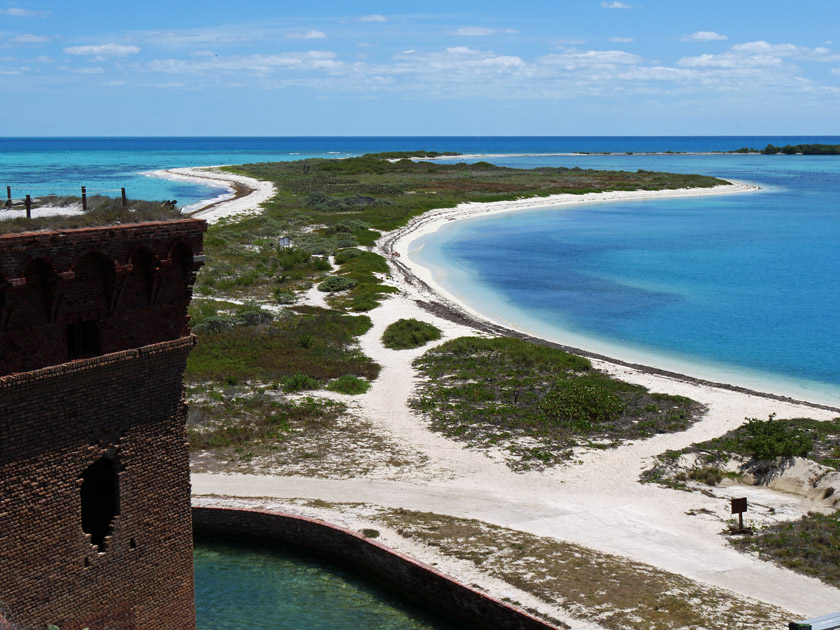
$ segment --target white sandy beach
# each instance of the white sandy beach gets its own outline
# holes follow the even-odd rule
[[[401,291],[370,313],[374,327],[361,338],[361,349],[383,367],[379,377],[365,395],[352,397],[359,413],[381,432],[425,456],[424,465],[416,469],[377,473],[348,480],[264,475],[193,474],[193,491],[196,503],[224,505],[251,499],[249,504],[313,516],[355,529],[369,525],[362,512],[301,507],[293,498],[399,507],[469,518],[574,543],[629,558],[789,610],[793,619],[840,610],[840,590],[733,550],[721,534],[732,493],[750,498],[749,518],[759,525],[797,516],[819,506],[795,495],[744,486],[718,488],[708,495],[676,491],[638,482],[639,475],[663,450],[680,448],[721,434],[740,425],[746,417],[766,418],[771,412],[783,417],[807,416],[827,420],[839,412],[717,387],[674,376],[660,375],[606,360],[594,362],[596,367],[654,391],[687,396],[707,405],[709,412],[686,432],[660,435],[611,450],[582,452],[576,463],[542,472],[513,473],[500,457],[469,449],[428,430],[422,419],[407,406],[416,380],[410,362],[429,348],[395,352],[380,345],[383,328],[400,318],[412,317],[433,323],[443,331],[443,340],[477,333],[467,319],[458,324],[424,310],[420,303],[444,303],[477,319],[481,317],[442,292],[429,272],[410,261],[411,242],[452,219],[554,205],[709,194],[733,194],[756,189],[743,183],[714,189],[559,196],[489,204],[469,204],[425,214],[401,230],[383,236],[378,246],[384,253],[399,252],[393,263],[392,281]],[[412,543],[392,531],[383,531],[382,543],[415,556],[468,583],[477,583],[496,596],[516,599],[563,619],[567,613],[546,605],[465,565]],[[214,220],[231,213],[258,212],[258,204],[274,194],[264,183],[223,173],[213,178],[250,187],[256,192],[193,214]],[[174,169],[168,173],[182,178],[209,177],[207,169]],[[575,621],[573,627],[598,627]]]
[[[227,188],[229,192],[211,200],[183,208],[181,212],[207,221],[212,224],[224,217],[258,213],[260,204],[268,200],[276,194],[276,189],[272,183],[217,170],[220,167],[185,167],[151,171],[145,174],[149,176],[178,181],[186,181],[210,184]]]

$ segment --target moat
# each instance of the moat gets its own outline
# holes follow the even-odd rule
[[[251,630],[255,628],[291,629],[329,628],[335,630],[365,629],[372,630],[447,630],[464,627],[432,614],[400,596],[351,570],[302,553],[291,547],[268,543],[252,544],[216,538],[202,537],[196,539],[194,557],[196,592],[197,626],[199,630]]]

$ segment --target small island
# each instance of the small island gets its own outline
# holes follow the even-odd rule
[[[779,147],[769,143],[763,150],[746,147],[739,148],[731,153],[758,153],[766,155],[774,155],[778,154],[793,155],[840,155],[840,145],[818,144],[809,144],[787,145]]]

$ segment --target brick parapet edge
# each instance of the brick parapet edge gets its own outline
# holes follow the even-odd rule
[[[513,606],[491,597],[453,579],[434,568],[367,538],[356,532],[315,519],[272,511],[241,508],[203,507],[193,506],[193,533],[244,536],[294,544],[360,568],[437,610],[444,612],[476,627],[504,630],[557,630],[563,626],[551,625]]]
[[[62,375],[66,375],[127,362],[164,352],[180,349],[189,350],[198,342],[194,335],[178,339],[161,342],[140,347],[85,359],[76,360],[62,364],[29,371],[0,376],[0,390],[18,386]]]

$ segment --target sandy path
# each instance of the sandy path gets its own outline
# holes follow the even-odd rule
[[[407,403],[415,384],[411,361],[425,350],[393,351],[381,347],[380,338],[385,326],[401,317],[415,317],[436,324],[447,338],[477,333],[469,324],[469,313],[458,323],[428,313],[417,302],[446,301],[402,264],[393,274],[401,293],[370,313],[374,326],[359,342],[364,352],[382,365],[382,373],[366,395],[357,397],[363,414],[375,427],[430,457],[427,468],[408,471],[395,481],[360,479],[338,480],[250,475],[193,474],[193,493],[247,497],[308,498],[339,502],[361,502],[473,518],[543,536],[549,536],[634,559],[809,616],[840,609],[840,590],[732,550],[720,534],[723,520],[729,516],[725,489],[716,497],[680,492],[638,483],[638,476],[656,455],[669,448],[679,448],[722,433],[740,424],[745,417],[765,417],[774,411],[782,417],[807,416],[828,419],[837,413],[646,372],[618,364],[597,361],[598,367],[658,391],[686,395],[709,406],[708,415],[686,432],[652,438],[612,450],[583,453],[574,464],[544,472],[514,473],[499,458],[470,449],[427,430],[422,419],[411,411]],[[804,506],[795,497],[761,489],[737,488],[755,504],[755,518],[770,520],[802,512]],[[447,209],[417,219],[398,235],[386,235],[379,245],[386,251],[405,251],[405,236],[430,227],[429,221],[455,218]],[[469,212],[505,212],[555,200],[527,200],[489,208],[470,203]],[[231,201],[213,207],[213,217],[242,211]],[[668,191],[657,196],[698,195],[698,191]],[[716,192],[738,192],[755,189],[740,185]],[[767,512],[770,506],[778,512],[775,518]],[[705,509],[709,514],[686,514]],[[578,195],[568,203],[581,203]]]

